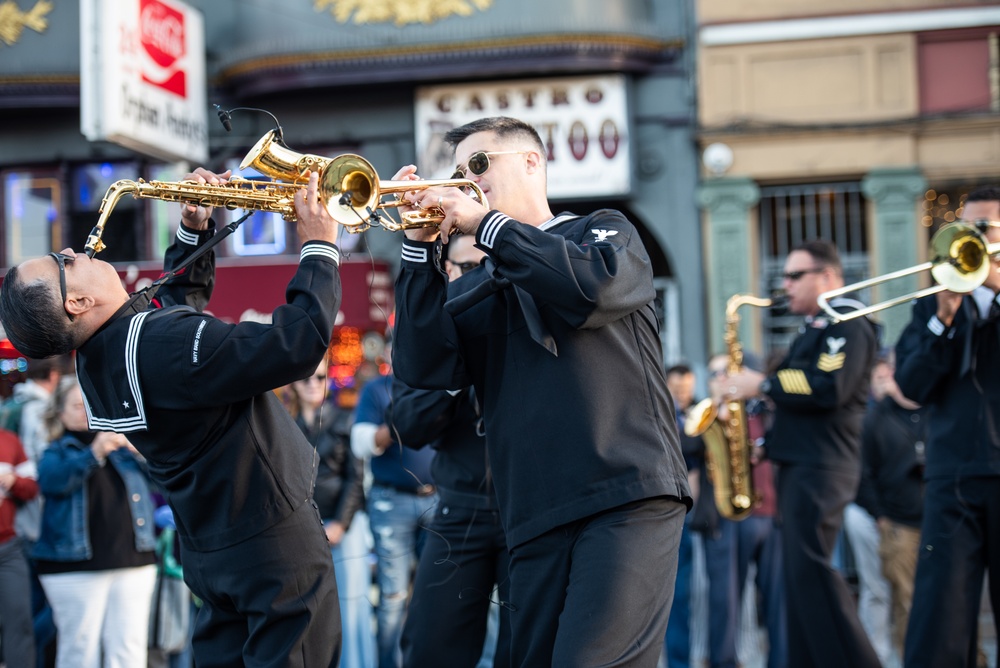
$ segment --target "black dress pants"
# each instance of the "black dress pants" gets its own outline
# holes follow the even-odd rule
[[[777,496],[782,526],[788,629],[788,665],[797,668],[878,668],[880,663],[858,618],[857,607],[841,574],[832,567],[832,555],[843,520],[843,510],[855,496],[861,472],[831,470],[796,464],[782,464],[779,470]]]
[[[904,663],[907,668],[935,668],[942,666],[974,668],[977,664],[977,640],[984,571],[989,570],[989,594],[994,614],[994,622],[1000,632],[1000,548],[1000,478],[993,476],[930,479],[925,486],[923,519],[913,599],[905,642]]]
[[[500,614],[500,625],[493,666],[507,668],[510,664],[509,587],[509,557],[498,511],[465,507],[446,503],[447,495],[442,494],[420,555],[401,641],[404,668],[474,668],[483,652],[490,607],[498,607]],[[493,598],[494,585],[498,586],[498,594]]]
[[[511,584],[512,666],[516,668],[609,666],[656,667],[661,654],[673,595],[681,533],[686,507],[679,499],[663,496],[632,502],[559,527],[514,548],[511,553]]]
[[[193,593],[204,601],[195,623],[193,650],[197,668],[266,667],[313,668],[337,666],[340,658],[342,633],[338,595],[331,554],[318,511],[312,502],[306,502],[282,522],[247,540],[227,548],[211,552],[196,552],[182,549],[181,556],[185,580]]]

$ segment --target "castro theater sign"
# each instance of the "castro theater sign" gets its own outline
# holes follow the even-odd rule
[[[444,132],[479,118],[493,116],[511,116],[531,124],[538,132],[546,148],[549,197],[555,199],[587,199],[599,197],[628,195],[632,186],[626,78],[621,75],[529,80],[425,87],[417,90],[415,107],[416,149],[419,172],[424,178],[448,178],[455,170],[452,149],[443,142]]]
[[[203,164],[208,154],[204,29],[202,13],[177,0],[81,0],[81,132],[91,141],[107,140],[151,156],[167,160],[187,160]]]

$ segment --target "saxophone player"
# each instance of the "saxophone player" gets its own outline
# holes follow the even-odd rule
[[[13,344],[26,355],[42,358],[75,350],[90,429],[125,433],[147,461],[149,474],[164,491],[177,519],[185,581],[202,602],[192,646],[198,666],[275,665],[330,666],[339,662],[341,635],[338,595],[329,549],[313,496],[313,450],[271,390],[313,374],[327,349],[340,303],[339,252],[334,242],[339,228],[317,198],[318,179],[315,172],[294,201],[302,247],[298,269],[288,285],[287,302],[274,311],[272,324],[251,323],[226,324],[189,305],[204,306],[214,285],[214,253],[206,252],[157,292],[163,309],[125,292],[114,266],[71,249],[26,261],[8,271],[0,295],[0,318]],[[175,241],[165,254],[166,269],[176,269],[215,234],[210,208],[184,205]],[[199,168],[185,178],[218,186],[228,178]]]
[[[821,313],[817,299],[822,292],[843,286],[842,266],[835,246],[827,241],[815,240],[803,243],[789,254],[784,265],[783,285],[791,312],[806,317],[805,323],[776,372],[769,376],[746,369],[728,378],[727,395],[739,401],[766,394],[775,407],[774,421],[766,441],[768,455],[778,466],[778,512],[781,520],[788,608],[788,662],[790,666],[873,667],[881,665],[860,623],[855,604],[843,578],[832,566],[832,554],[846,505],[853,500],[860,480],[860,433],[868,395],[870,370],[875,360],[878,339],[875,325],[864,317],[835,323]],[[833,307],[846,308],[857,303],[839,299]]]

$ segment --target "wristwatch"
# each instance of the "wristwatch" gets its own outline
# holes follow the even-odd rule
[[[759,384],[758,390],[760,394],[769,394],[771,389],[771,383],[770,378],[766,378]]]

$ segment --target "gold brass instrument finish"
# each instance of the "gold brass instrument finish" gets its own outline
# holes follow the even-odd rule
[[[459,187],[471,191],[471,196],[488,208],[488,203],[481,189],[473,181],[464,179],[406,181],[380,181],[372,164],[359,155],[345,154],[332,158],[299,153],[284,146],[278,141],[276,133],[272,130],[260,139],[241,162],[240,169],[252,168],[277,180],[303,184],[312,170],[320,173],[319,195],[331,216],[352,233],[364,231],[371,226],[373,217],[384,228],[391,231],[438,226],[444,218],[444,212],[436,207],[400,214],[401,223],[396,223],[384,215],[374,215],[377,210],[403,206],[408,204],[399,198],[403,193],[417,191],[433,187]],[[393,195],[394,199],[383,202],[382,197]]]
[[[360,233],[377,224],[389,231],[439,226],[444,217],[444,211],[437,207],[401,213],[399,224],[384,213],[385,209],[408,205],[402,194],[434,187],[461,187],[485,207],[490,208],[487,199],[477,184],[467,179],[400,181],[380,181],[373,166],[359,155],[346,154],[331,158],[295,152],[281,144],[273,130],[262,137],[241,162],[241,169],[252,168],[275,180],[261,181],[235,177],[220,185],[203,184],[193,181],[168,182],[164,181],[122,180],[115,182],[107,192],[100,208],[98,221],[88,237],[84,248],[91,258],[106,247],[101,238],[108,218],[119,200],[127,194],[135,198],[156,199],[208,207],[217,207],[278,213],[286,220],[295,220],[294,197],[296,192],[304,188],[310,172],[320,173],[319,197],[334,220],[352,233]],[[386,195],[394,195],[393,199],[383,202]]]
[[[749,436],[745,401],[725,400],[728,417],[724,420],[719,418],[719,407],[709,397],[691,408],[685,423],[685,433],[689,436],[701,436],[704,443],[707,472],[714,489],[714,501],[721,516],[736,521],[747,518],[759,500],[753,485],[750,454],[752,446]],[[739,319],[738,308],[744,305],[766,308],[772,305],[772,299],[736,294],[727,301],[725,341],[729,358],[727,369],[728,374],[738,373],[743,367],[743,350],[738,338]]]
[[[983,284],[990,272],[992,260],[1000,253],[1000,243],[989,244],[983,233],[974,226],[966,223],[958,222],[942,226],[933,236],[930,243],[930,261],[854,283],[820,294],[817,301],[821,309],[835,321],[843,321],[863,316],[926,296],[947,290],[956,293],[968,293]],[[851,292],[919,273],[928,271],[939,284],[844,313],[839,313],[828,304],[831,299]]]

